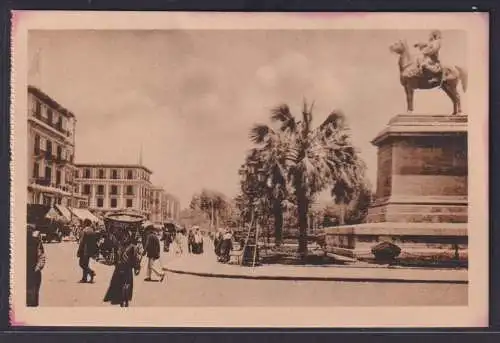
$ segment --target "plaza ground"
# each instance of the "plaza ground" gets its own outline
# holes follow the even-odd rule
[[[467,306],[468,284],[444,283],[408,283],[345,281],[305,281],[216,278],[172,273],[168,273],[163,283],[155,282],[144,282],[145,274],[145,261],[143,261],[143,268],[140,275],[134,279],[134,297],[130,306],[137,307],[165,307],[242,306],[276,307],[295,306]],[[47,261],[40,293],[40,306],[66,306],[112,306],[102,301],[110,280],[113,268],[93,261],[92,266],[97,273],[96,284],[80,284],[81,273],[76,256],[77,243],[73,242],[45,244]],[[175,259],[184,258],[163,253],[162,264],[167,265]],[[211,254],[195,256],[201,260],[211,258]]]

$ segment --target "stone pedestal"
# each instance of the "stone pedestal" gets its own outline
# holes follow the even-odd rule
[[[372,142],[378,149],[378,162],[376,200],[368,212],[367,223],[360,225],[326,228],[327,247],[332,252],[352,256],[371,255],[371,247],[382,241],[390,241],[399,245],[403,250],[420,251],[429,251],[463,248],[467,246],[467,176],[468,172],[467,151],[467,116],[430,115],[396,115],[388,125]]]

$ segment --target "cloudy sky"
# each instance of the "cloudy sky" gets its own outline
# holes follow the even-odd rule
[[[354,142],[368,166],[370,179],[375,185],[376,169],[376,149],[369,143],[394,115],[405,112],[404,92],[399,83],[397,57],[389,52],[388,46],[399,39],[407,39],[409,43],[425,40],[429,31],[341,30],[315,30],[147,31],[88,31],[31,31],[29,39],[29,69],[28,82],[40,88],[75,114],[77,118],[76,149],[76,162],[137,163],[141,145],[143,145],[143,163],[154,172],[152,181],[179,197],[183,206],[187,205],[193,193],[203,188],[217,189],[230,196],[237,194],[239,180],[237,171],[251,145],[248,139],[248,130],[255,122],[268,122],[269,110],[280,103],[288,103],[299,116],[303,98],[315,102],[315,123],[319,123],[332,109],[342,109],[347,116]],[[443,31],[442,62],[467,66],[465,33],[461,31]],[[451,114],[451,102],[441,91],[420,91],[415,98],[415,113]]]

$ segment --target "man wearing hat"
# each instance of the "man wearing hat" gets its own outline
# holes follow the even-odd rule
[[[145,241],[143,255],[147,255],[148,259],[147,278],[146,276],[145,281],[153,281],[151,277],[153,272],[160,277],[160,282],[164,281],[165,273],[161,272],[156,269],[155,264],[160,258],[160,241],[158,236],[153,225],[148,225],[145,229]]]
[[[41,238],[38,231],[36,231],[34,225],[28,225],[27,229],[27,290],[27,297],[26,302],[28,307],[37,307],[39,304],[39,292],[42,280],[42,274],[41,272],[45,265],[46,259]]]
[[[82,269],[82,278],[80,281],[81,283],[85,283],[89,282],[88,277],[90,275],[90,283],[93,283],[95,278],[96,274],[90,267],[90,259],[95,256],[98,250],[97,243],[97,235],[92,227],[92,222],[88,219],[84,219],[84,227],[81,238],[77,254],[77,257],[79,257],[79,264]]]

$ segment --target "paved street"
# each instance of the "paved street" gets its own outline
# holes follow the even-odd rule
[[[462,306],[467,304],[467,285],[459,284],[395,283],[314,281],[284,281],[212,278],[169,273],[163,283],[144,282],[145,267],[135,279],[134,294],[131,306],[166,306],[170,307],[181,306],[431,306]],[[40,306],[111,306],[102,302],[112,273],[112,267],[93,262],[92,266],[97,272],[96,284],[78,284],[81,274],[76,255],[77,244],[73,242],[46,244],[47,264],[43,274],[43,280],[40,295]],[[164,255],[162,258],[164,263],[175,257]],[[199,259],[208,258],[200,254]]]

